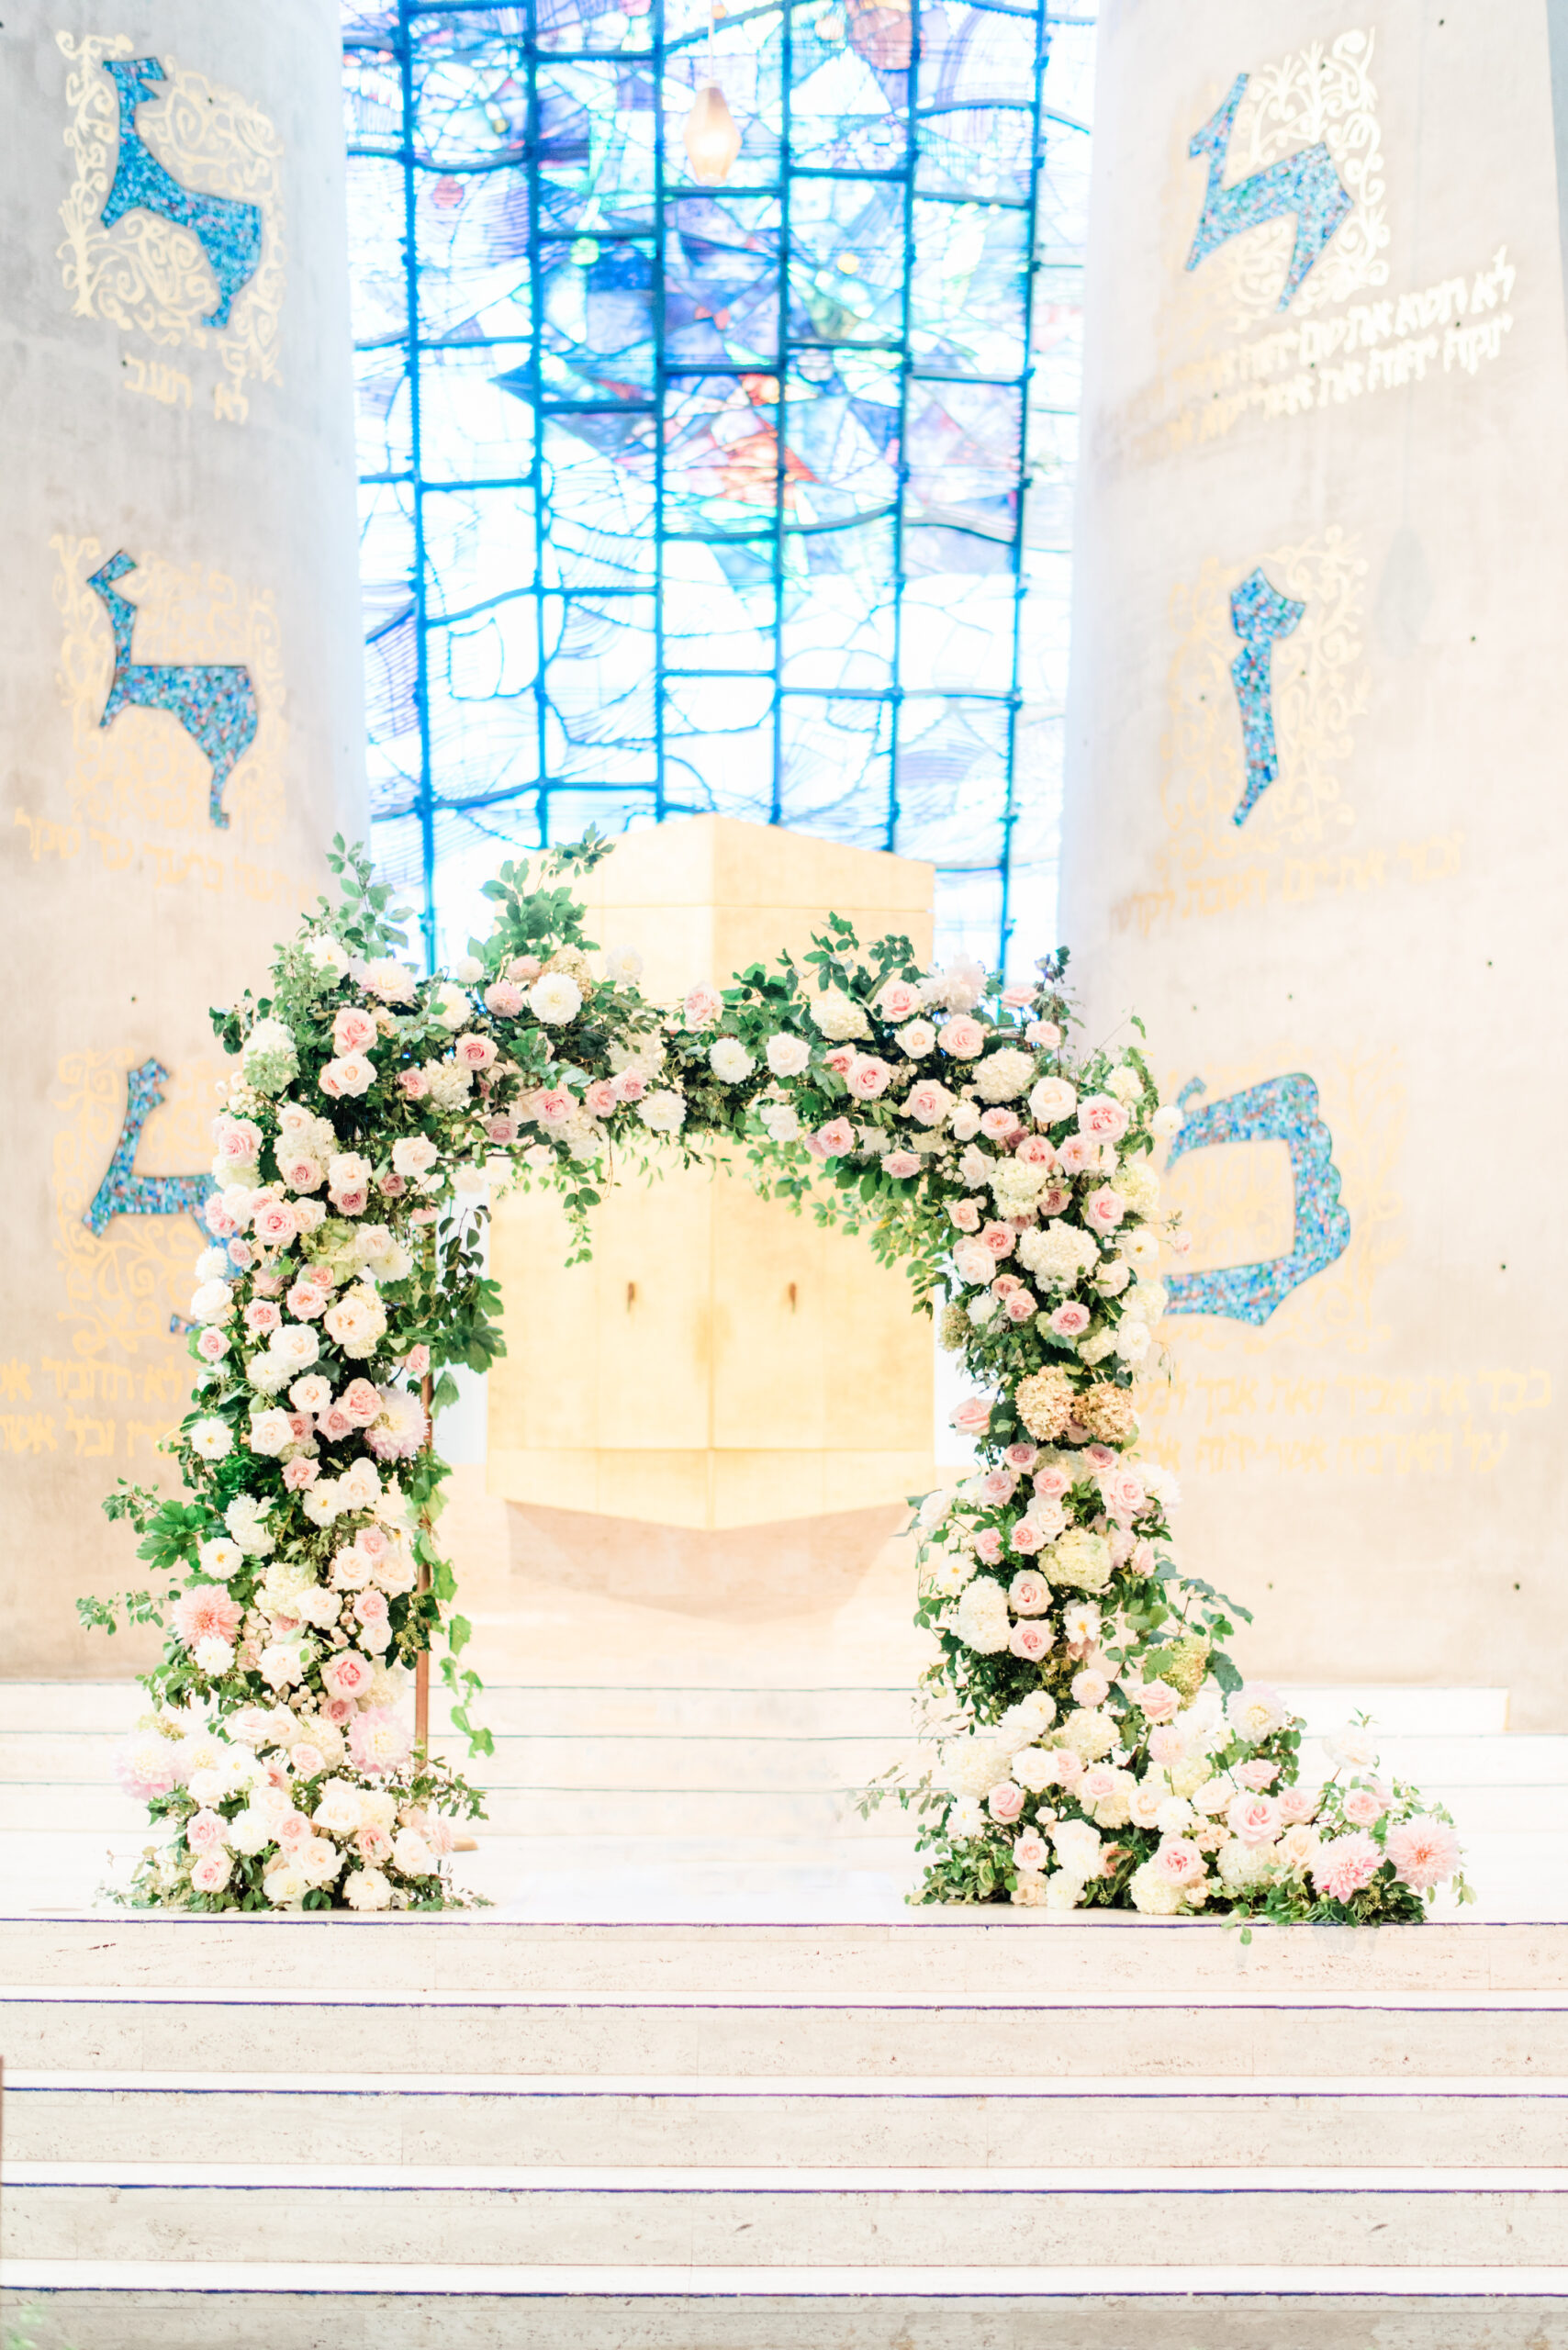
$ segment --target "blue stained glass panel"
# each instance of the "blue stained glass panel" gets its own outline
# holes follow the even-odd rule
[[[420,895],[428,953],[461,951],[478,881],[499,856],[529,843],[712,810],[935,860],[941,932],[996,959],[1013,925],[1018,855],[1035,884],[1049,867],[1065,654],[1065,564],[1075,440],[1090,27],[1048,18],[1042,0],[794,0],[722,11],[710,0],[533,0],[528,7],[466,6],[458,0],[344,0],[344,37],[372,795],[382,865]],[[741,143],[722,184],[699,182],[685,145],[694,96],[719,88]]]

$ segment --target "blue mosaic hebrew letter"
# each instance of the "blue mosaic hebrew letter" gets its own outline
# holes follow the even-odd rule
[[[1260,1326],[1292,1291],[1336,1260],[1349,1245],[1351,1220],[1339,1200],[1340,1176],[1332,1160],[1332,1136],[1320,1116],[1316,1084],[1298,1072],[1264,1081],[1221,1099],[1189,1115],[1169,1148],[1168,1168],[1193,1149],[1225,1143],[1283,1139],[1289,1150],[1294,1187],[1294,1243],[1288,1255],[1255,1263],[1173,1275],[1167,1283],[1170,1314],[1215,1314]],[[1204,1089],[1194,1080],[1181,1094],[1182,1104]]]
[[[1195,160],[1207,152],[1210,171],[1205,199],[1186,267],[1190,271],[1229,238],[1283,216],[1295,216],[1295,242],[1278,307],[1284,310],[1354,205],[1338,174],[1327,145],[1320,140],[1226,187],[1223,179],[1235,117],[1250,77],[1242,72],[1220,108],[1190,140],[1189,155]]]
[[[261,256],[263,224],[261,209],[254,204],[187,189],[148,151],[136,128],[136,112],[153,93],[148,85],[164,81],[163,69],[154,57],[106,62],[106,70],[117,84],[118,106],[118,152],[116,174],[99,217],[103,226],[111,227],[131,209],[145,209],[193,232],[207,259],[218,289],[218,300],[203,322],[218,330],[228,324],[233,302],[256,271]]]
[[[115,583],[137,567],[134,559],[122,550],[90,576],[89,582],[107,609],[114,635],[116,666],[100,725],[107,728],[121,711],[133,706],[164,709],[174,715],[211,763],[209,814],[213,826],[227,830],[230,821],[221,799],[228,778],[255,736],[259,719],[252,675],[244,665],[169,665],[135,663],[130,659],[137,608],[117,591]]]
[[[1256,569],[1232,593],[1230,603],[1233,630],[1243,644],[1231,666],[1242,722],[1247,779],[1243,795],[1233,813],[1234,823],[1242,825],[1262,791],[1277,780],[1278,767],[1271,688],[1271,651],[1274,641],[1294,632],[1306,606],[1287,597],[1272,588],[1260,569]]]
[[[162,1102],[169,1071],[153,1058],[129,1071],[127,1106],[121,1131],[102,1181],[81,1220],[98,1237],[117,1214],[170,1215],[186,1213],[197,1214],[217,1186],[209,1174],[143,1177],[134,1173],[134,1162],[142,1129],[151,1110]]]

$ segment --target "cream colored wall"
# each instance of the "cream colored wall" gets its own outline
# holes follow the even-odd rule
[[[1261,1079],[1300,1070],[1316,1080],[1351,1224],[1349,1248],[1256,1327],[1208,1313],[1174,1321],[1175,1387],[1149,1400],[1155,1440],[1181,1474],[1188,1560],[1259,1609],[1243,1656],[1290,1678],[1507,1683],[1517,1727],[1563,1727],[1562,1242],[1552,1177],[1565,1152],[1556,968],[1565,826],[1561,782],[1568,396],[1548,10],[1536,0],[1258,1],[1127,6],[1102,13],[1063,912],[1097,1031],[1140,1009],[1169,1087],[1201,1077],[1210,1102]],[[1206,176],[1187,148],[1242,70],[1271,88],[1285,151],[1326,136],[1357,196],[1357,210],[1285,314],[1275,308],[1294,223],[1251,231],[1185,271]],[[1196,1236],[1190,1267],[1250,1261],[1288,1248],[1294,1217],[1282,1143],[1193,1151],[1169,1181]],[[1244,778],[1228,592],[1256,566],[1307,611],[1272,656],[1282,774],[1239,828],[1231,819]],[[1237,130],[1229,182],[1271,158]]]
[[[0,151],[6,235],[0,246],[6,455],[0,476],[0,739],[5,745],[3,987],[7,1011],[0,1190],[7,1203],[4,1331],[0,1337],[0,1672],[50,1674],[129,1669],[127,1645],[78,1632],[74,1595],[141,1577],[127,1531],[106,1527],[97,1505],[118,1475],[157,1476],[156,1439],[182,1413],[191,1365],[168,1317],[188,1302],[199,1233],[189,1215],[118,1215],[96,1239],[81,1221],[119,1137],[129,1068],[156,1057],[172,1075],[141,1137],[138,1174],[200,1172],[211,1159],[207,1125],[221,1063],[206,1009],[263,979],[271,946],[326,882],[323,850],[334,832],[365,829],[339,61],[335,12],[305,0],[247,8],[165,0],[152,12],[78,0],[19,0],[5,12],[6,133]],[[146,143],[187,185],[258,202],[264,218],[261,266],[222,330],[200,324],[216,290],[193,242],[140,212],[106,232],[97,220],[118,153],[103,49],[124,35],[123,55],[157,55],[167,90],[138,118]],[[100,727],[114,660],[107,617],[86,576],[121,548],[137,561],[121,589],[138,606],[134,661],[244,665],[256,689],[259,730],[227,786],[228,830],[209,822],[207,762],[172,715],[134,708]]]
[[[489,1490],[516,1501],[698,1529],[750,1526],[893,1503],[931,1483],[932,1357],[929,1322],[910,1312],[908,1281],[877,1265],[865,1243],[759,1200],[743,1174],[673,1167],[660,1182],[619,1184],[596,1214],[591,1263],[566,1270],[566,1222],[552,1197],[520,1193],[498,1203],[491,1261],[505,1295],[509,1353],[489,1378]],[[701,818],[630,835],[589,880],[589,934],[644,954],[644,990],[656,1001],[673,1001],[700,979],[724,983],[746,963],[804,948],[829,909],[846,914],[865,942],[893,930],[909,935],[922,959],[930,955],[932,867],[730,820]]]

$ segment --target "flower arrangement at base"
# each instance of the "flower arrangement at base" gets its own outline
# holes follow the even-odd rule
[[[561,1194],[582,1257],[602,1186],[673,1147],[689,1159],[740,1143],[763,1192],[864,1237],[883,1263],[901,1262],[976,1390],[953,1416],[981,1456],[970,1479],[919,1503],[920,1620],[942,1649],[926,1680],[943,1739],[940,1777],[886,1788],[920,1812],[925,1899],[1370,1921],[1416,1919],[1458,1861],[1451,1824],[1406,1788],[1353,1775],[1315,1794],[1296,1785],[1301,1727],[1271,1691],[1245,1687],[1221,1646],[1241,1611],[1178,1567],[1168,1525],[1176,1480],[1140,1449],[1135,1382],[1160,1364],[1161,1253],[1182,1236],[1160,1213],[1155,1145],[1176,1128],[1139,1047],[1074,1054],[1059,956],[1029,985],[1004,989],[968,957],[924,972],[902,936],[864,947],[838,916],[799,963],[787,956],[662,1010],[640,996],[635,956],[594,949],[568,881],[609,850],[592,836],[487,884],[496,924],[447,977],[417,975],[364,851],[335,848],[343,897],[277,950],[267,994],[213,1015],[239,1070],[215,1126],[216,1161],[190,1316],[195,1393],[171,1451],[185,1497],[122,1485],[105,1508],[132,1521],[163,1588],[124,1595],[125,1614],[168,1635],[121,1777],[163,1833],[134,1874],[132,1901],[192,1909],[433,1909],[470,1902],[449,1870],[456,1821],[483,1815],[481,1794],[411,1740],[412,1677],[439,1636],[453,1723],[484,1754],[454,1575],[435,1539],[445,1474],[431,1432],[458,1363],[482,1372],[505,1349],[482,1251],[489,1173]],[[117,1603],[79,1601],[84,1621],[114,1630]],[[1360,1768],[1362,1731],[1347,1732],[1342,1767]]]

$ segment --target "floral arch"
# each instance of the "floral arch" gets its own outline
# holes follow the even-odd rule
[[[610,845],[594,838],[490,882],[496,923],[448,977],[419,978],[364,851],[335,844],[342,893],[276,952],[267,993],[212,1016],[239,1069],[222,1113],[191,1316],[195,1393],[171,1450],[185,1485],[178,1500],[122,1484],[105,1507],[133,1521],[162,1588],[78,1604],[84,1620],[113,1630],[118,1608],[166,1629],[164,1655],[144,1681],[154,1707],[120,1762],[162,1833],[135,1873],[134,1902],[190,1910],[441,1908],[465,1901],[445,1857],[483,1796],[427,1751],[426,1705],[432,1643],[473,1753],[491,1751],[465,1711],[478,1681],[460,1662],[467,1631],[436,1530],[445,1472],[431,1436],[456,1364],[485,1370],[502,1346],[481,1248],[487,1169],[561,1192],[582,1251],[605,1178],[662,1152],[740,1145],[766,1192],[864,1234],[962,1358],[976,1391],[954,1416],[982,1458],[964,1484],[919,1503],[920,1617],[941,1648],[924,1695],[940,1760],[918,1783],[885,1787],[920,1813],[924,1899],[1378,1921],[1417,1919],[1459,1857],[1448,1817],[1374,1778],[1361,1733],[1342,1740],[1327,1790],[1296,1785],[1301,1727],[1271,1690],[1244,1686],[1221,1645],[1238,1609],[1176,1565],[1168,1518],[1175,1481],[1138,1452],[1134,1379],[1159,1366],[1160,1255],[1181,1237],[1161,1213],[1153,1150],[1175,1128],[1140,1047],[1075,1049],[1058,956],[1030,986],[1003,989],[976,965],[923,973],[903,937],[863,946],[837,916],[804,958],[756,966],[666,1012],[637,992],[635,957],[597,954],[570,886]]]

